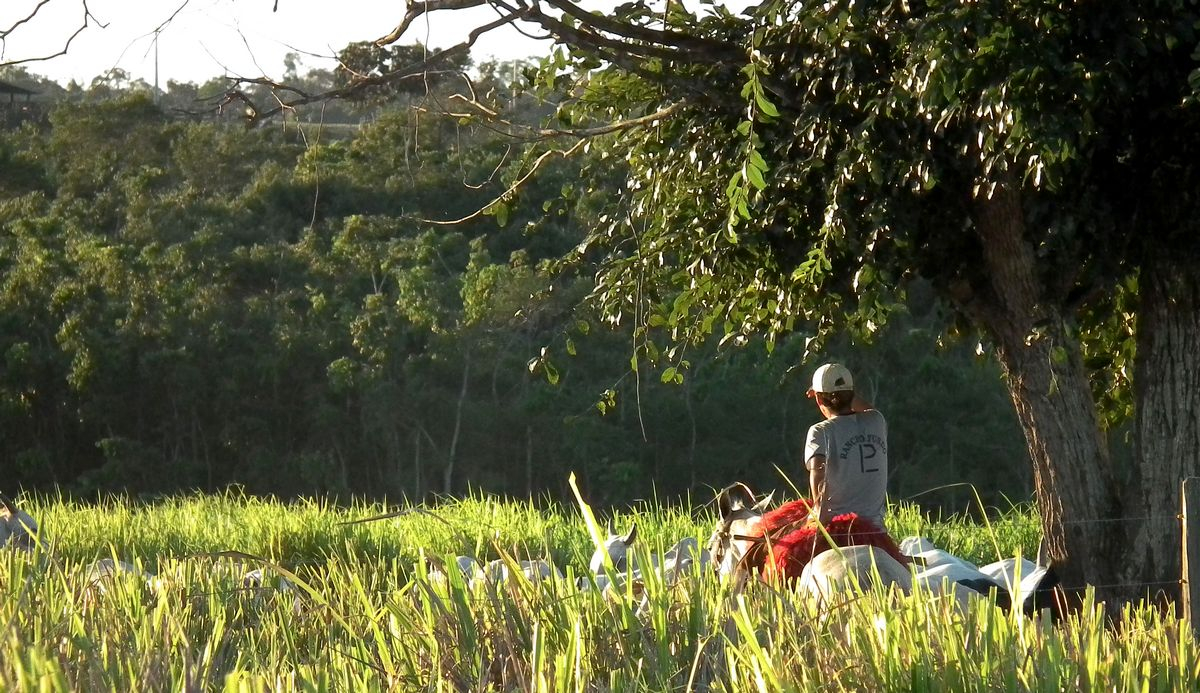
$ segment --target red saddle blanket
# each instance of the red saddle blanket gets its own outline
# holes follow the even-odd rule
[[[851,513],[835,516],[822,528],[816,520],[810,518],[811,506],[806,499],[791,501],[764,515],[758,533],[766,539],[747,554],[747,567],[759,570],[768,578],[798,579],[811,558],[831,548],[831,544],[841,547],[860,545],[875,546],[885,551],[903,565],[909,562],[886,530],[870,520]]]

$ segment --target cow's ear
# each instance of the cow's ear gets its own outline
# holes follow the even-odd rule
[[[773,491],[753,505],[754,510],[760,513],[765,513],[767,508],[769,507],[773,499],[774,491]]]
[[[627,546],[631,546],[635,542],[637,534],[637,526],[635,521],[631,526],[629,532],[622,538],[622,542]]]
[[[0,492],[0,505],[8,516],[14,518],[18,516],[19,511],[15,503],[11,498]]]

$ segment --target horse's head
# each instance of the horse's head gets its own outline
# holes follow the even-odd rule
[[[739,482],[724,489],[718,494],[716,501],[719,513],[717,524],[709,542],[709,550],[712,562],[719,574],[725,576],[734,575],[741,566],[742,559],[750,548],[761,541],[761,532],[756,531],[773,497],[773,492],[758,500],[746,485]]]

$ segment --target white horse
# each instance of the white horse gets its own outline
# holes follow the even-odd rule
[[[720,491],[716,499],[719,515],[716,527],[709,540],[708,551],[711,561],[720,576],[730,578],[741,584],[748,577],[749,571],[742,560],[751,549],[762,542],[761,532],[755,532],[761,524],[763,515],[773,499],[773,493],[758,500],[746,484],[736,483]]]
[[[819,604],[827,604],[833,596],[848,589],[865,591],[874,587],[886,588],[895,587],[905,594],[910,593],[912,588],[912,576],[909,570],[885,551],[874,546],[856,545],[827,550],[817,555],[805,566],[797,587],[798,591],[816,599]]]

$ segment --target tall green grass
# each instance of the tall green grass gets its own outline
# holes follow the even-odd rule
[[[170,498],[146,505],[117,500],[85,505],[58,498],[20,499],[43,525],[53,548],[32,557],[0,551],[0,690],[450,691],[879,690],[1185,690],[1200,687],[1200,661],[1189,629],[1171,614],[1130,607],[1110,619],[1093,603],[1061,626],[1008,613],[981,602],[965,617],[945,600],[871,593],[852,596],[826,613],[787,589],[755,583],[740,595],[699,569],[673,585],[653,577],[606,592],[576,590],[573,579],[584,572],[593,547],[578,510],[472,496],[381,522],[339,525],[386,511],[369,503],[341,509],[317,502],[288,504],[233,495]],[[894,535],[922,534],[952,552],[982,563],[1036,549],[1038,519],[1026,508],[1014,508],[983,527],[959,518],[931,522],[914,506],[900,506],[889,521]],[[491,559],[552,558],[566,578],[532,582],[518,575],[501,585],[471,585],[454,570],[445,581],[429,580],[429,568],[460,553]],[[613,518],[620,529],[637,520],[642,562],[687,535],[706,540],[714,518],[708,513],[648,505]],[[116,557],[158,574],[149,584],[136,575],[116,575],[102,596],[87,586],[86,566],[100,557]],[[252,558],[208,555],[229,549],[264,558],[267,575],[293,575],[297,590],[246,588],[241,573],[259,565]]]

